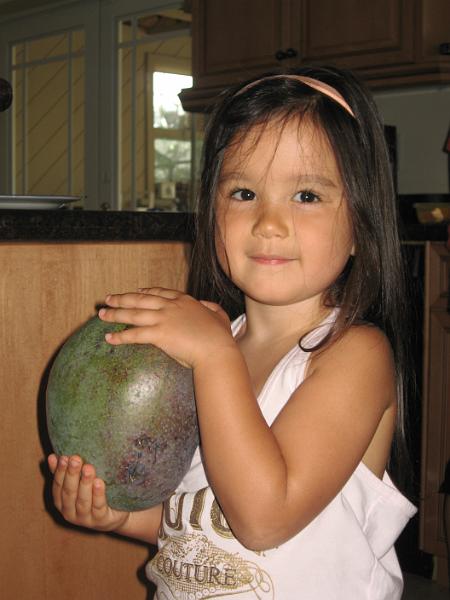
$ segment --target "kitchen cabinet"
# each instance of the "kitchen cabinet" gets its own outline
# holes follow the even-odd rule
[[[302,4],[303,8],[300,26],[301,31],[302,61],[310,62],[331,60],[336,64],[356,69],[413,62],[414,56],[413,34],[414,30],[414,13],[412,0],[378,0],[370,2],[359,2],[355,0],[342,0],[335,2],[328,0],[305,0]]]
[[[57,350],[67,337],[92,314],[107,292],[124,292],[145,286],[158,285],[182,289],[185,285],[190,244],[177,241],[120,242],[0,242],[0,293],[1,319],[0,324],[1,438],[0,469],[3,483],[0,487],[0,526],[2,547],[0,565],[1,599],[8,600],[31,598],[38,600],[96,600],[110,598],[126,598],[130,600],[145,600],[148,596],[142,569],[149,556],[149,547],[117,536],[98,533],[67,525],[58,514],[51,501],[51,479],[45,461],[50,449],[45,420],[45,386],[49,368]]]
[[[440,484],[444,481],[446,465],[450,458],[450,275],[450,252],[444,243],[427,242],[425,252],[424,344],[422,435],[422,464],[420,520],[420,540],[421,548],[437,557],[437,577],[439,582],[448,584],[447,555],[444,527],[444,494],[439,493]],[[448,528],[450,521],[447,515]]]
[[[372,88],[384,88],[431,83],[450,82],[450,55],[440,55],[440,43],[449,42],[450,2],[446,0],[375,0],[368,2],[349,0],[268,0],[263,2],[255,0],[192,0],[193,67],[194,87],[181,93],[184,110],[205,110],[221,90],[233,83],[271,70],[303,64],[319,63],[334,64],[356,70]]]
[[[218,0],[199,1],[193,2],[193,74],[196,86],[207,87],[235,82],[252,74],[276,68],[283,57],[279,53],[297,44],[297,33],[295,25],[298,21],[298,5],[290,0],[232,0],[225,2]]]

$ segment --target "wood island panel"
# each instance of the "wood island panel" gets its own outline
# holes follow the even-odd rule
[[[68,526],[53,509],[50,493],[50,476],[44,459],[50,451],[45,422],[45,384],[49,366],[58,348],[73,331],[95,313],[96,304],[101,303],[108,292],[123,292],[154,285],[183,289],[186,283],[189,245],[181,242],[114,242],[104,243],[0,243],[0,369],[2,418],[0,424],[1,454],[0,519],[1,535],[0,558],[0,586],[2,600],[32,599],[37,600],[145,600],[153,596],[144,582],[143,567],[151,552],[149,546],[111,535],[106,535]]]
[[[445,478],[446,466],[450,459],[450,275],[450,252],[444,243],[427,243],[425,257],[425,297],[423,395],[422,462],[420,517],[420,547],[436,557],[435,579],[448,588],[447,555],[444,526],[444,494],[438,491]]]

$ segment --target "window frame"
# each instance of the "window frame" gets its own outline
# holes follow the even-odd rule
[[[85,196],[84,207],[89,210],[118,209],[117,147],[118,141],[118,97],[117,93],[118,71],[118,22],[127,17],[180,7],[180,0],[86,0],[64,1],[0,18],[0,77],[12,81],[11,58],[12,45],[20,41],[80,28],[85,29]],[[12,194],[12,111],[0,112],[0,174],[0,194]]]
[[[85,32],[85,137],[84,143],[85,161],[85,208],[95,208],[98,195],[98,143],[99,131],[96,125],[98,121],[98,94],[99,48],[98,29],[100,6],[98,2],[79,1],[75,3],[68,3],[53,9],[49,8],[10,16],[0,22],[0,77],[12,81],[11,56],[12,46],[21,41],[72,30],[76,28],[83,28]],[[0,112],[0,128],[3,134],[0,139],[0,171],[3,175],[0,179],[0,194],[10,194],[13,188],[12,175],[12,111]]]

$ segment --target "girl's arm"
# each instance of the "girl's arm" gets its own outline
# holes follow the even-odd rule
[[[219,308],[170,290],[156,289],[148,295],[130,294],[108,297],[107,302],[113,307],[99,314],[104,320],[129,323],[136,326],[107,338],[110,343],[154,343],[180,362],[193,368],[196,398],[203,454],[208,478],[224,514],[235,536],[247,547],[258,551],[273,547],[289,539],[312,521],[340,491],[366,452],[384,414],[395,414],[395,376],[390,347],[384,335],[374,327],[355,327],[317,357],[308,377],[294,393],[271,427],[267,425],[258,405],[244,358],[230,333],[229,323]]]
[[[306,526],[326,507],[342,488],[364,455],[386,410],[395,414],[395,376],[389,344],[380,331],[369,327],[360,327],[352,330],[320,357],[310,375],[294,393],[271,427],[267,426],[254,397],[243,357],[236,351],[212,356],[193,369],[203,451],[208,477],[232,531],[244,545],[254,550],[265,550],[286,541]]]
[[[53,454],[48,457],[49,468],[54,477],[52,492],[55,505],[67,521],[71,523],[104,532],[113,532],[149,543],[156,544],[162,513],[162,504],[140,512],[130,512],[114,510],[107,504],[104,481],[96,477],[95,468],[89,464],[83,464],[79,456],[68,457],[64,456],[58,457]]]

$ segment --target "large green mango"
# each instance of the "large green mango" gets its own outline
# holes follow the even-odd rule
[[[106,323],[95,316],[69,338],[57,355],[50,372],[47,390],[47,422],[50,440],[57,455],[77,454],[95,466],[98,476],[105,480],[108,502],[112,508],[134,511],[154,506],[170,496],[187,471],[198,443],[198,431],[191,370],[181,366],[159,349],[151,345],[128,345],[112,346],[104,340],[105,332],[123,330],[125,325]]]

